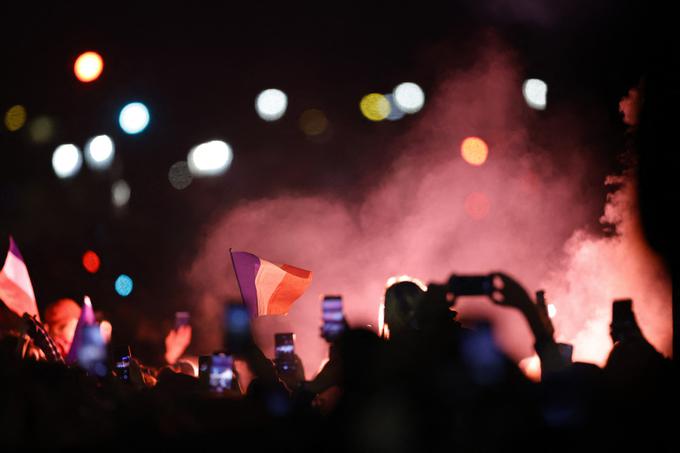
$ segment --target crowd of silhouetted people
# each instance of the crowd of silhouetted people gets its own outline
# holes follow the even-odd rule
[[[263,354],[250,336],[237,348],[224,347],[235,360],[228,386],[215,390],[210,378],[181,357],[191,338],[190,326],[180,326],[166,337],[165,366],[152,368],[131,356],[124,370],[115,364],[116,336],[98,324],[109,353],[105,370],[57,360],[67,358],[82,308],[72,300],[61,300],[47,307],[42,318],[53,351],[29,332],[31,327],[18,323],[2,331],[0,342],[0,450],[30,447],[87,449],[91,451],[151,448],[215,448],[219,450],[278,451],[534,451],[625,450],[640,444],[647,451],[675,451],[677,376],[673,363],[653,348],[638,325],[629,301],[617,301],[610,328],[613,345],[604,367],[571,361],[568,345],[557,344],[541,293],[533,297],[509,275],[493,274],[494,286],[488,295],[493,302],[521,311],[531,329],[542,372],[540,383],[527,378],[494,342],[491,324],[482,321],[462,326],[454,309],[457,296],[445,285],[430,285],[426,291],[414,282],[402,281],[389,286],[385,294],[385,333],[349,327],[329,342],[329,360],[312,380],[306,380],[299,359],[286,368]]]

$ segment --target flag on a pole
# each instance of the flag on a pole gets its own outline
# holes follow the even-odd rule
[[[85,344],[85,331],[87,327],[96,325],[96,321],[94,311],[89,297],[85,295],[84,303],[74,334],[72,344],[65,360],[68,365],[78,362],[79,349]]]
[[[10,245],[4,265],[0,273],[0,299],[4,302],[6,306],[20,317],[27,313],[40,319],[34,293],[26,265],[20,252],[11,235],[9,241]]]
[[[286,314],[292,305],[305,291],[311,283],[313,272],[286,264],[277,265],[250,253],[230,250],[232,262],[243,301],[249,312],[251,318],[264,315],[273,315]]]

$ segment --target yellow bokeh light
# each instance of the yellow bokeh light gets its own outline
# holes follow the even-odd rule
[[[461,154],[464,160],[468,163],[475,166],[481,166],[487,160],[488,154],[488,146],[480,137],[468,137],[461,143]]]
[[[77,58],[74,67],[74,72],[77,78],[82,82],[90,82],[96,80],[101,75],[103,68],[103,61],[100,55],[95,52],[90,51],[82,54]]]
[[[24,125],[26,121],[27,115],[25,108],[21,105],[15,105],[8,110],[5,115],[5,125],[8,130],[13,132],[18,130]]]
[[[372,121],[381,121],[388,117],[391,111],[390,102],[384,95],[377,93],[372,93],[363,97],[360,103],[360,110],[365,117]]]

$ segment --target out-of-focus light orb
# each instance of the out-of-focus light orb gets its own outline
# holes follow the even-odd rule
[[[372,93],[363,97],[360,103],[360,109],[363,115],[368,119],[372,121],[381,121],[388,117],[390,113],[390,104],[388,100],[384,95],[377,93]]]
[[[133,289],[133,282],[132,278],[125,274],[120,274],[117,278],[114,286],[116,291],[120,296],[125,297],[129,296]]]
[[[481,166],[486,162],[488,155],[488,147],[484,140],[478,137],[466,137],[461,144],[461,155],[466,162],[474,166]]]
[[[74,144],[65,144],[57,147],[54,152],[52,158],[52,164],[55,174],[60,178],[69,178],[76,175],[82,167],[82,158],[80,150]]]
[[[257,96],[255,104],[256,110],[261,119],[268,121],[275,121],[281,118],[285,113],[287,106],[287,96],[283,91],[276,89],[268,89],[263,91]]]
[[[91,82],[97,79],[101,74],[104,66],[102,57],[97,52],[89,51],[81,54],[76,60],[74,66],[74,71],[76,78],[82,82]]]
[[[131,189],[127,182],[123,180],[120,180],[115,182],[112,186],[111,192],[112,196],[112,202],[114,206],[119,207],[125,206],[129,201],[131,193]]]
[[[549,318],[553,318],[556,315],[557,311],[557,310],[554,304],[548,304],[547,307],[548,314]]]
[[[195,176],[212,176],[224,173],[230,165],[233,159],[233,153],[231,147],[223,141],[217,140],[213,140],[196,146],[189,152],[187,161],[190,172]]]
[[[533,355],[533,356],[525,358],[520,361],[518,365],[527,378],[535,382],[540,382],[541,378],[541,368],[540,359],[537,355]]]
[[[7,129],[12,132],[19,130],[25,124],[27,116],[26,109],[21,105],[15,105],[8,109],[5,115],[4,122]]]
[[[100,259],[96,253],[90,250],[85,252],[82,258],[82,263],[84,268],[90,273],[95,274],[99,269],[101,264]]]
[[[405,114],[398,106],[395,101],[393,94],[385,94],[385,98],[386,97],[390,104],[390,112],[386,119],[393,121],[399,120],[405,116]]]
[[[85,158],[86,162],[91,168],[99,170],[109,168],[113,160],[115,149],[112,139],[106,135],[98,135],[88,141],[85,147]]]
[[[150,119],[150,115],[148,109],[143,103],[137,102],[133,102],[126,105],[121,111],[119,117],[119,123],[122,130],[128,134],[137,134],[143,131],[148,126]]]
[[[52,139],[54,132],[54,124],[53,120],[46,116],[41,116],[34,119],[29,123],[28,128],[29,137],[32,142],[36,144],[44,144],[48,142]]]
[[[540,110],[545,110],[547,103],[547,94],[548,88],[546,83],[539,79],[528,79],[523,83],[523,87],[522,89],[525,100],[530,108]]]
[[[308,136],[317,136],[322,134],[327,130],[328,124],[328,120],[325,114],[321,110],[315,109],[309,109],[304,111],[300,117],[299,124],[302,131]]]
[[[174,188],[178,190],[182,190],[188,187],[191,183],[193,179],[188,165],[186,161],[175,162],[169,169],[168,178],[170,183]]]
[[[395,103],[402,112],[409,113],[415,113],[421,110],[424,105],[425,97],[423,90],[417,84],[410,82],[405,82],[396,87],[393,92]]]
[[[469,217],[475,220],[481,220],[487,217],[490,211],[490,202],[488,198],[484,193],[478,192],[473,192],[467,196],[464,202],[464,208]]]

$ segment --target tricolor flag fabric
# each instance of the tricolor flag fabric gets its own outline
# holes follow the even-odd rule
[[[68,365],[78,362],[79,355],[79,351],[86,344],[85,331],[87,327],[96,325],[96,320],[94,311],[89,297],[85,295],[84,303],[75,331],[71,347],[65,360]]]
[[[305,291],[312,282],[312,272],[287,264],[277,265],[250,253],[230,250],[231,258],[243,300],[252,318],[265,315],[275,315],[286,314],[292,305]]]
[[[16,244],[11,236],[9,239],[10,244],[6,259],[3,267],[0,273],[0,298],[11,311],[15,312],[20,318],[26,313],[40,320],[34,293],[28,271],[21,254]]]

